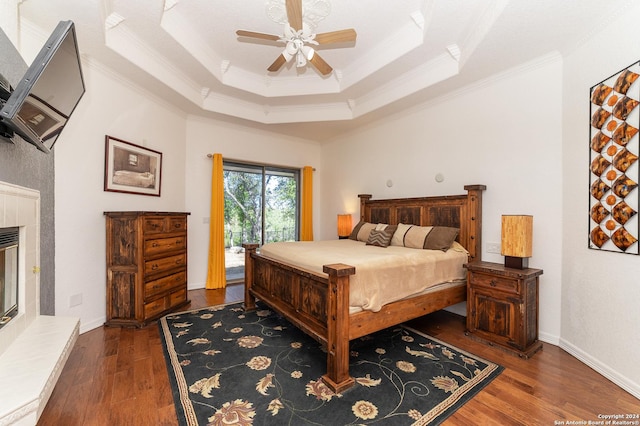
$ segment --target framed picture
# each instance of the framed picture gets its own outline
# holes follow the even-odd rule
[[[104,191],[110,191],[155,196],[160,196],[161,185],[162,153],[107,135],[105,139],[105,162]]]

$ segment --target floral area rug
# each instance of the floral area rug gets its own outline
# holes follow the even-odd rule
[[[341,394],[333,394],[320,379],[326,370],[326,353],[321,345],[271,310],[264,308],[245,313],[240,303],[173,314],[163,318],[158,322],[163,340],[167,364],[179,425],[358,425],[367,424],[390,425],[412,425],[439,424],[502,372],[502,367],[487,361],[403,326],[394,327],[350,342],[350,372],[357,384]]]

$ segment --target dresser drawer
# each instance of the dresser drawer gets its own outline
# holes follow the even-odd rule
[[[148,234],[159,233],[164,232],[164,225],[165,221],[163,217],[145,217],[143,220],[143,229],[144,233]]]
[[[520,294],[519,281],[515,279],[511,279],[472,271],[470,273],[470,282],[473,287],[483,287],[516,294]]]
[[[185,302],[187,299],[187,294],[186,289],[182,289],[174,292],[169,295],[169,307],[173,307]]]
[[[186,253],[182,253],[177,255],[167,257],[148,261],[145,262],[145,275],[157,274],[161,273],[166,272],[179,267],[186,266]]]
[[[154,296],[154,295],[168,291],[172,288],[180,286],[186,284],[186,273],[185,271],[174,274],[152,281],[145,283],[145,294],[144,298],[146,300]]]
[[[186,249],[186,236],[178,236],[180,237],[162,238],[149,240],[145,241],[144,248],[146,256],[154,256],[161,255],[165,253],[178,250],[182,250]]]
[[[167,227],[168,225],[167,232],[178,232],[182,231],[186,232],[187,228],[187,221],[186,217],[169,217]]]
[[[167,308],[166,303],[167,299],[166,297],[162,297],[147,303],[145,303],[144,308],[144,318],[147,319],[158,315],[162,313]]]

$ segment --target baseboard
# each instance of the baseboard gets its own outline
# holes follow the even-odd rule
[[[189,282],[187,286],[188,290],[204,289],[205,287],[205,282],[197,283]]]
[[[95,319],[90,322],[86,322],[82,321],[81,323],[79,332],[82,334],[84,333],[103,326],[106,320],[106,317],[100,317],[102,318]]]
[[[560,340],[559,336],[543,332],[539,332],[539,340],[553,345],[556,346],[560,346]]]
[[[640,384],[636,383],[613,369],[564,339],[560,339],[560,348],[561,348],[588,366],[626,391],[636,398],[640,399]]]

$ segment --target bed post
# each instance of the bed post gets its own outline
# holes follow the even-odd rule
[[[340,393],[354,385],[355,381],[349,374],[349,276],[355,274],[355,267],[343,264],[323,265],[323,271],[329,275],[329,292],[327,298],[327,372],[322,378],[326,385],[335,393]]]
[[[468,191],[467,204],[469,218],[471,221],[471,225],[469,229],[469,238],[471,243],[468,247],[470,262],[481,259],[482,241],[482,191],[486,190],[486,186],[478,184],[479,185],[467,185],[463,188]]]
[[[360,221],[366,220],[365,219],[365,206],[366,202],[370,200],[372,198],[372,194],[357,194],[360,199]]]
[[[251,254],[255,253],[259,245],[257,244],[244,243],[243,246],[245,250],[245,264],[244,268],[245,272],[244,287],[244,307],[245,311],[251,311],[256,309],[256,305],[255,298],[250,290],[254,279],[254,261]]]

